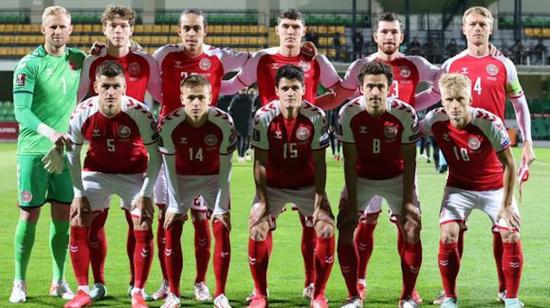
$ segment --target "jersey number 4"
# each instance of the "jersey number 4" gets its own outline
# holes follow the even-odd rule
[[[481,95],[482,89],[481,81],[481,77],[477,77],[473,87],[473,91],[475,92],[479,95]]]
[[[201,148],[196,149],[190,148],[189,149],[189,159],[190,161],[197,160],[201,162],[203,161],[203,149]]]

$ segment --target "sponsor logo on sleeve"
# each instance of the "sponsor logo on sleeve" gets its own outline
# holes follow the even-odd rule
[[[16,83],[15,81],[16,86],[25,86],[26,82],[26,75],[23,73],[18,73],[16,79]]]

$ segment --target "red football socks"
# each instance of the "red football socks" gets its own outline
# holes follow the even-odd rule
[[[133,286],[135,277],[134,260],[134,254],[136,242],[134,235],[133,220],[129,210],[124,210],[126,220],[128,225],[128,229],[126,246],[126,250],[129,261],[130,267],[130,279],[129,284]]]
[[[267,271],[270,253],[269,246],[271,246],[272,238],[272,232],[269,230],[266,240],[262,241],[256,241],[252,239],[249,239],[248,254],[249,252],[249,264],[253,278],[254,282],[255,290],[256,294],[262,296],[267,296]]]
[[[214,220],[213,225],[213,231],[215,240],[214,255],[213,260],[214,264],[213,265],[216,281],[216,290],[214,298],[221,294],[225,293],[225,287],[228,275],[229,266],[230,262],[230,254],[231,250],[230,243],[230,232],[223,223],[217,220]]]
[[[134,262],[135,274],[134,287],[137,288],[143,289],[147,280],[150,271],[153,258],[154,251],[153,244],[153,235],[151,230],[134,230],[136,242],[134,254]]]
[[[506,288],[506,280],[505,275],[503,269],[503,244],[500,232],[492,232],[493,236],[493,253],[496,265],[497,270],[498,284],[499,292],[503,292]]]
[[[324,295],[327,282],[331,272],[334,263],[335,243],[335,236],[330,237],[326,238],[317,237],[315,249],[315,271],[314,294],[314,299],[321,295]]]
[[[355,245],[357,249],[358,253],[358,279],[365,279],[367,267],[369,261],[373,251],[374,239],[373,234],[377,224],[368,224],[363,222],[359,222],[356,229],[355,234]]]
[[[108,209],[105,209],[95,216],[91,223],[89,233],[89,242],[90,258],[91,266],[95,283],[105,284],[104,271],[104,266],[107,253],[107,241],[104,227],[108,214]]]
[[[89,227],[82,227],[70,226],[70,240],[69,247],[71,260],[76,279],[79,286],[88,286],[88,272],[90,260],[90,254],[88,241]]]
[[[344,243],[339,241],[337,249],[338,249],[338,257],[341,271],[345,281],[348,292],[349,297],[359,296],[359,293],[357,289],[357,285],[358,269],[357,265],[358,261],[358,252],[354,243]]]
[[[518,293],[521,278],[523,263],[523,258],[522,245],[520,240],[514,243],[503,243],[503,250],[502,269],[505,277],[506,285],[506,298],[516,298]]]
[[[157,235],[156,242],[158,251],[157,255],[159,262],[162,274],[163,280],[168,280],[168,277],[164,260],[164,252],[165,248],[166,238],[164,227],[164,216],[158,215]],[[159,212],[166,208],[165,204],[156,204],[159,209]]]
[[[195,231],[194,242],[195,248],[196,270],[196,274],[195,283],[204,282],[206,278],[206,275],[210,258],[210,254],[211,236],[210,231],[209,220],[204,219],[202,220],[197,220],[193,221]]]
[[[175,221],[166,231],[166,241],[164,253],[164,262],[165,262],[170,292],[179,297],[180,295],[179,285],[183,264],[183,258],[181,244],[180,240],[181,238],[183,227],[183,222],[179,221]]]
[[[460,260],[459,253],[457,247],[457,242],[449,243],[447,244],[440,241],[439,248],[439,253],[438,258],[439,268],[446,297],[457,297],[456,288],[456,279],[459,271],[460,265]]]
[[[422,245],[420,241],[414,244],[407,242],[403,240],[402,246],[403,246],[401,257],[401,267],[402,271],[403,287],[401,296],[402,300],[404,298],[411,297],[413,292],[421,265],[422,261]]]
[[[315,276],[315,259],[314,252],[316,244],[316,238],[315,229],[306,225],[306,218],[301,214],[299,214],[300,219],[302,227],[301,250],[303,258],[304,263],[305,277],[304,286],[307,287],[314,282]]]

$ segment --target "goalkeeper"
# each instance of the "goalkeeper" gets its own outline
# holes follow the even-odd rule
[[[64,280],[65,261],[67,257],[70,204],[73,198],[71,178],[66,165],[66,159],[62,156],[71,114],[75,107],[79,80],[84,54],[78,50],[66,47],[72,29],[70,13],[62,7],[52,6],[45,9],[42,18],[42,31],[46,42],[20,61],[14,73],[13,95],[15,107],[15,114],[20,130],[17,147],[18,204],[20,211],[20,216],[15,233],[15,271],[14,284],[10,299],[11,303],[21,303],[26,301],[27,291],[25,282],[26,278],[26,271],[34,241],[36,225],[40,214],[41,206],[47,202],[51,203],[50,246],[53,259],[53,278],[49,294],[69,299],[74,296]]]

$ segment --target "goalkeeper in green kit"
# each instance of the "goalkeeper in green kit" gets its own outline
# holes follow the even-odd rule
[[[13,289],[9,300],[13,303],[22,303],[26,301],[27,291],[25,282],[27,267],[35,237],[36,224],[40,214],[41,206],[47,202],[51,203],[50,246],[53,262],[53,277],[49,295],[71,299],[73,294],[63,279],[69,238],[69,211],[73,196],[72,184],[63,153],[69,125],[69,118],[75,106],[81,67],[85,55],[80,50],[65,47],[72,31],[70,12],[59,5],[45,8],[42,18],[42,31],[46,42],[20,61],[14,73],[13,95],[15,107],[15,115],[20,127],[17,149],[18,203],[20,210],[20,216],[15,233],[15,273]]]

